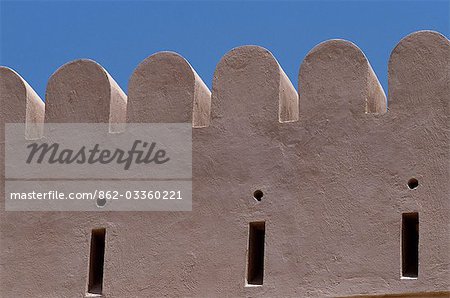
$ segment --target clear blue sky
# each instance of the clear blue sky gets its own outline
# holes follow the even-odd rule
[[[402,37],[414,31],[425,29],[436,30],[449,37],[450,14],[450,1],[253,1],[249,2],[235,1],[90,1],[23,1],[7,2],[0,0],[1,17],[0,38],[1,45],[0,64],[13,68],[24,77],[43,99],[48,78],[62,64],[77,58],[92,58],[105,67],[126,93],[129,76],[140,61],[158,51],[169,50],[178,52],[190,62],[210,88],[215,66],[223,55],[233,47],[249,44],[256,44],[267,48],[274,54],[296,88],[299,66],[308,51],[322,41],[333,38],[344,38],[357,44],[367,56],[383,86],[387,91],[387,64],[391,50]]]

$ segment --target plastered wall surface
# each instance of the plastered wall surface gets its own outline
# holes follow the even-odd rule
[[[82,297],[86,295],[91,229],[106,227],[106,240],[103,297],[335,297],[389,295],[405,297],[448,296],[450,287],[449,162],[450,44],[447,38],[437,32],[421,31],[404,37],[393,49],[389,63],[388,108],[385,94],[365,56],[357,46],[345,40],[329,40],[314,47],[303,60],[299,72],[297,92],[276,60],[268,50],[253,45],[232,49],[217,64],[211,93],[189,63],[177,54],[169,52],[156,53],[143,61],[131,75],[127,96],[101,65],[89,60],[77,60],[62,66],[49,78],[45,105],[27,83],[11,69],[0,67],[1,127],[4,136],[4,122],[51,123],[123,123],[188,122],[193,124],[193,212],[4,212],[4,143],[1,144],[2,181],[1,185],[2,203],[0,214],[0,297]],[[419,270],[417,279],[401,279],[401,219],[404,212],[418,212],[420,216]],[[264,281],[262,286],[245,287],[249,222],[265,221]],[[419,188],[409,189],[407,183],[412,176],[419,181]],[[265,193],[260,202],[253,198],[255,189]]]

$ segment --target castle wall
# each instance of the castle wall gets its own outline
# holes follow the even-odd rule
[[[48,83],[45,106],[29,85],[12,70],[0,67],[1,124],[15,122],[44,123],[53,123],[110,123],[112,130],[121,128],[122,123],[183,122],[193,123],[193,212],[5,212],[2,198],[0,267],[1,297],[82,297],[86,294],[91,230],[106,227],[106,239],[103,293],[105,297],[224,297],[340,297],[382,295],[396,297],[449,296],[450,267],[449,142],[450,47],[448,39],[436,32],[420,31],[407,36],[393,49],[389,63],[388,108],[385,94],[365,56],[357,46],[345,40],[329,40],[314,47],[301,63],[298,80],[298,94],[279,64],[268,50],[255,46],[238,47],[227,53],[216,66],[211,93],[188,62],[176,53],[159,52],[144,60],[131,75],[127,96],[101,65],[89,60],[78,60],[64,65],[53,74]],[[417,278],[402,279],[402,213],[419,212],[419,266]],[[264,277],[262,286],[246,286],[249,223],[265,221]],[[418,179],[419,186],[413,190],[407,186],[410,178]],[[259,202],[252,197],[258,189],[264,194]],[[0,160],[4,169],[4,146],[2,142]],[[5,174],[2,169],[1,193],[3,198]],[[27,133],[39,137],[39,129]]]

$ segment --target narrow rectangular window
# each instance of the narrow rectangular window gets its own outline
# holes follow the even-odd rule
[[[402,216],[402,277],[411,278],[417,278],[418,274],[419,238],[419,216],[417,212],[412,213],[403,213]]]
[[[249,225],[248,257],[247,268],[247,285],[263,285],[264,265],[264,257],[265,235],[265,222],[251,222]]]
[[[105,240],[106,228],[100,228],[98,229],[93,229],[91,236],[90,253],[89,268],[89,272],[88,293],[95,294],[102,294],[103,282],[104,261],[105,245]]]

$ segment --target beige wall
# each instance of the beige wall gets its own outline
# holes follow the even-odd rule
[[[129,122],[193,122],[193,212],[5,212],[2,199],[0,259],[0,297],[83,297],[86,291],[91,230],[98,227],[107,228],[103,293],[107,297],[220,297],[255,296],[274,297],[345,297],[411,293],[410,298],[449,294],[450,281],[449,178],[449,71],[450,41],[436,32],[422,31],[407,36],[393,49],[389,63],[389,108],[387,112],[384,93],[364,54],[352,43],[340,40],[327,41],[313,48],[301,64],[298,81],[299,96],[271,53],[261,47],[247,46],[231,50],[217,64],[211,93],[189,64],[177,54],[166,52],[158,53],[144,60],[131,76],[127,97],[103,68],[91,60],[80,60],[64,65],[50,78],[46,93],[45,122],[121,122],[126,116]],[[1,123],[7,122],[42,121],[44,107],[30,87],[16,74],[5,68],[0,68]],[[401,213],[413,211],[420,215],[419,274],[418,279],[406,280],[400,278],[401,266]],[[265,221],[265,249],[264,284],[258,287],[245,287],[249,221]],[[419,179],[419,187],[412,191],[406,183],[412,177]],[[252,198],[254,190],[262,190],[264,195],[260,203]],[[4,173],[2,169],[1,194],[4,192]],[[4,146],[2,142],[2,167]]]

